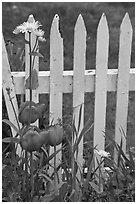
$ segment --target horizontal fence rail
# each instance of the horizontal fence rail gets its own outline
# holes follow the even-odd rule
[[[50,92],[50,71],[39,71],[38,76],[39,82],[38,93],[41,94],[49,94]],[[11,73],[13,82],[15,87],[15,90],[16,94],[25,94],[25,89],[24,85],[25,79],[25,72],[13,72]],[[95,82],[96,70],[94,69],[90,70],[85,70],[84,79],[84,92],[95,92]],[[118,73],[118,69],[108,69],[107,74],[107,90],[108,92],[112,92],[117,90],[117,83]],[[62,82],[63,84],[62,89],[62,93],[72,93],[73,89],[73,71],[63,71],[63,78]],[[133,68],[131,68],[129,74],[130,74],[129,83],[129,91],[135,91],[135,69]]]

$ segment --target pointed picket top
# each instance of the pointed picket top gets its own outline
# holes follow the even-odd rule
[[[49,34],[53,35],[53,34],[57,35],[57,33],[60,38],[61,36],[59,29],[59,18],[58,14],[55,14],[55,15],[52,22],[51,29],[51,33]]]
[[[80,29],[80,31],[83,30],[85,30],[86,33],[86,29],[85,25],[84,20],[81,14],[79,14],[79,15],[76,22],[75,29],[76,30]]]
[[[126,13],[122,21],[120,28],[120,37],[122,42],[123,40],[126,44],[126,41],[132,41],[132,37],[133,31],[131,23],[129,16],[129,15],[130,14]]]
[[[29,15],[28,20],[29,23],[33,23],[35,20],[33,15],[31,15],[33,14]]]
[[[106,32],[107,31],[107,32],[110,31],[108,30],[108,22],[107,22],[107,19],[105,13],[103,13],[99,22],[97,30],[99,34],[99,30],[101,35],[101,31],[103,32]],[[100,31],[100,30],[102,30]]]
[[[126,13],[122,21],[120,28],[121,30],[124,29],[131,30],[132,32],[132,26],[129,15],[130,14]]]

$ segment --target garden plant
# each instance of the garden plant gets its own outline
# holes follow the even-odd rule
[[[21,33],[28,33],[30,39],[23,42],[29,46],[29,55],[30,61],[29,72],[29,76],[26,81],[25,88],[29,90],[30,101],[21,102],[20,105],[18,115],[16,114],[10,93],[10,89],[7,87],[7,92],[17,121],[18,127],[17,127],[7,119],[3,119],[3,123],[5,123],[16,131],[16,137],[11,137],[13,136],[3,138],[3,143],[7,143],[3,152],[3,161],[2,165],[3,179],[2,185],[3,197],[3,201],[10,202],[50,202],[54,201],[63,202],[80,202],[84,201],[91,202],[104,202],[127,201],[131,202],[135,201],[135,156],[134,149],[129,148],[128,154],[125,154],[122,149],[122,138],[119,146],[107,132],[102,133],[108,142],[106,150],[111,145],[117,153],[117,160],[114,160],[112,154],[103,150],[99,150],[97,146],[93,147],[89,141],[85,141],[86,151],[84,154],[83,161],[84,165],[81,167],[77,160],[77,154],[79,150],[79,144],[82,138],[93,128],[94,124],[89,120],[86,122],[84,127],[81,131],[75,127],[75,117],[70,124],[64,123],[59,119],[57,124],[53,120],[51,124],[47,126],[43,124],[43,128],[42,129],[32,124],[42,118],[45,112],[46,108],[44,103],[35,103],[32,99],[32,91],[36,89],[38,85],[37,83],[38,75],[34,68],[35,57],[43,58],[42,54],[38,50],[38,41],[45,42],[44,31],[39,27],[43,26],[37,21],[29,22],[28,21],[16,27],[13,33],[17,35]],[[62,150],[62,160],[58,166],[57,164],[57,154]],[[36,35],[36,42],[32,48],[31,39],[31,34]],[[22,150],[20,155],[18,155],[16,150],[19,145]],[[78,123],[80,125],[82,105],[81,105],[79,113],[79,119]],[[51,155],[49,149],[50,146],[54,147],[54,151]],[[52,174],[49,173],[50,169],[54,170]],[[61,148],[57,149],[59,144],[62,144]],[[121,134],[125,134],[124,133],[121,127]],[[51,160],[55,160],[53,166]],[[76,138],[72,144],[73,137]],[[68,159],[67,155],[71,157]]]

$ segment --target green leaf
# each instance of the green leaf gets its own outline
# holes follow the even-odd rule
[[[91,176],[91,172],[93,175],[93,170],[92,172],[93,166],[93,156],[91,157],[89,157],[89,161],[88,164],[89,162],[87,174],[86,178],[84,182],[84,191],[86,191],[88,187],[88,183],[89,183]],[[93,151],[94,151],[94,150],[93,149]]]
[[[36,56],[41,58],[45,58],[44,57],[41,53],[35,51],[28,54],[30,54],[31,55],[36,57]]]
[[[121,159],[121,153],[120,148],[122,151],[122,143],[123,145],[122,136],[121,139],[118,153],[118,160],[117,164],[119,168],[122,157]]]
[[[38,80],[38,74],[36,70],[34,70],[36,69],[32,70],[31,82],[31,86],[32,90],[33,90],[37,89],[39,85]],[[25,88],[28,89],[30,89],[30,75],[26,80]]]
[[[99,194],[103,193],[103,189],[102,184],[100,187],[97,185],[92,181],[93,182],[89,182],[89,183],[94,190]]]
[[[135,167],[135,163],[133,158],[134,158],[133,154],[129,149],[129,156],[130,162],[133,167],[134,170]]]
[[[91,124],[89,128],[88,128],[90,120],[88,120],[85,125],[80,134],[78,138],[75,142],[73,152],[73,156],[75,152],[78,148],[78,146],[83,136],[93,127],[94,123]]]
[[[82,107],[83,104],[81,104],[80,107],[79,114],[78,127],[78,133],[79,131],[81,122],[82,116],[81,118],[82,113],[82,109],[83,105]]]
[[[2,141],[2,142],[7,143],[16,143],[20,144],[20,139],[19,139],[15,137],[5,137],[7,138],[3,138]]]
[[[48,156],[48,153],[46,149],[43,147],[39,148],[43,151],[47,159]]]
[[[6,119],[4,119],[1,121],[7,124],[12,128],[19,134],[17,135],[21,135],[21,133],[20,132],[12,122]]]
[[[40,173],[39,176],[44,178],[50,182],[52,185],[53,183],[53,181],[49,178],[51,177],[49,177],[45,174],[44,173]]]
[[[47,163],[53,158],[54,158],[56,154],[62,150],[62,147],[56,151],[47,158],[45,160],[45,163]],[[45,152],[44,148],[41,148],[41,149],[44,153],[45,155]],[[47,153],[46,156],[47,157]]]
[[[41,196],[40,201],[45,202],[51,202],[56,196],[53,194],[47,194],[49,195]]]

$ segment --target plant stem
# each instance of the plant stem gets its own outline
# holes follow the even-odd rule
[[[34,170],[33,165],[33,156],[31,151],[30,156],[30,167],[31,181],[31,201],[33,199],[34,189],[34,184],[33,173],[34,172],[33,168]]]
[[[37,46],[38,38],[37,36],[35,44],[32,51],[33,53],[35,50],[36,47],[36,52],[38,48],[35,46]],[[32,66],[32,70],[33,70],[35,58],[36,56],[33,57]]]
[[[29,110],[30,108],[29,113],[29,126],[31,123],[31,112],[32,98],[32,55],[30,54],[30,74],[29,75],[30,79],[29,83],[30,81],[30,90],[29,88],[30,92],[30,103]],[[29,53],[32,53],[31,52],[31,34],[29,31]]]

